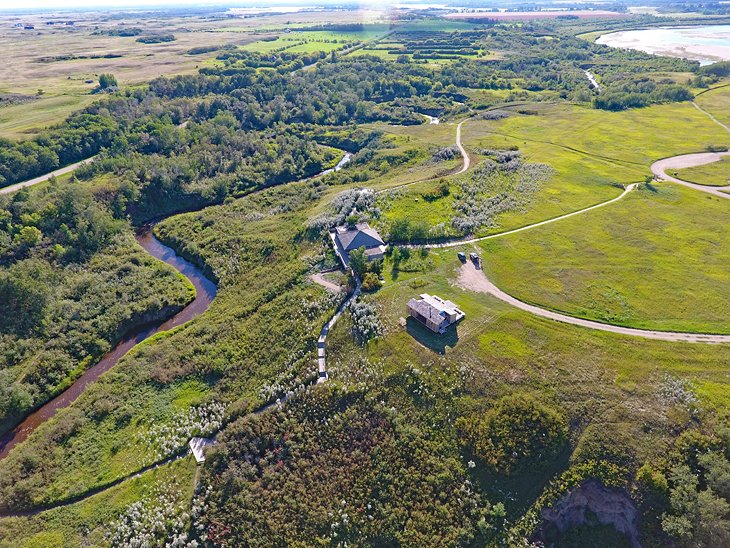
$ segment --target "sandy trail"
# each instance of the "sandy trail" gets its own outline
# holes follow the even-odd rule
[[[468,155],[461,142],[461,132],[462,126],[469,118],[463,120],[457,125],[456,134],[456,144],[459,149],[463,159],[463,163],[462,168],[455,174],[457,175],[461,174],[465,172],[469,169],[470,163],[470,159]]]
[[[23,188],[35,185],[48,180],[55,176],[57,177],[73,171],[85,164],[93,162],[96,156],[94,156],[89,158],[64,167],[38,177],[8,186],[0,188],[0,194],[10,194]]]
[[[658,180],[665,181],[670,181],[681,185],[726,199],[730,199],[730,185],[717,187],[707,186],[689,182],[668,174],[667,171],[674,172],[679,169],[701,166],[719,161],[724,157],[730,157],[730,151],[718,153],[716,152],[708,152],[676,156],[660,160],[652,164],[651,168],[652,172]]]
[[[692,101],[692,105],[698,110],[707,116],[716,124],[720,126],[730,133],[730,127],[725,124],[721,122],[713,115],[708,111],[699,106],[696,102]],[[718,87],[724,87],[723,85]]]
[[[430,244],[422,246],[415,245],[403,247],[409,247],[446,248],[469,244],[500,237],[532,229],[541,226],[552,223],[602,207],[606,206],[622,199],[637,187],[637,183],[632,183],[626,187],[620,195],[612,199],[573,212],[518,228],[486,236],[468,239],[454,240],[436,244]]]
[[[456,285],[464,289],[491,295],[515,307],[541,317],[586,328],[619,334],[672,342],[685,342],[715,344],[730,343],[730,335],[699,334],[693,333],[654,331],[617,326],[570,316],[528,304],[515,298],[496,287],[486,276],[482,270],[475,267],[470,261],[460,267]]]
[[[325,272],[311,274],[310,278],[312,281],[327,289],[336,293],[339,293],[343,290],[340,286],[324,277]]]

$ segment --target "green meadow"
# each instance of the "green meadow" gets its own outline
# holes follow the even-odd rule
[[[290,53],[309,53],[317,51],[329,52],[353,45],[357,42],[368,42],[379,39],[388,32],[388,26],[380,24],[364,25],[362,29],[357,31],[300,31],[295,27],[291,27],[288,33],[277,31],[278,36],[273,40],[269,37],[243,45],[242,49],[249,51],[265,52],[278,51],[282,49]]]
[[[730,83],[726,79],[725,83],[719,85],[698,95],[695,99],[696,104],[711,113],[717,120],[730,127]]]
[[[650,329],[715,333],[730,333],[730,274],[727,269],[730,259],[730,238],[723,228],[730,220],[727,201],[673,184],[643,186],[618,202],[593,211],[519,233],[481,242],[485,270],[497,286],[521,300],[577,316],[614,324]]]
[[[196,464],[192,457],[188,457],[146,472],[79,502],[30,516],[8,517],[0,518],[0,546],[27,548],[91,546],[113,546],[108,535],[111,524],[134,504],[143,501],[159,500],[164,497],[182,507],[188,507],[193,496],[194,479]]]
[[[517,106],[505,109],[512,113],[509,117],[494,121],[475,117],[464,123],[462,130],[462,141],[476,164],[480,159],[479,151],[485,149],[519,149],[525,161],[543,163],[553,168],[553,174],[526,208],[501,214],[497,218],[497,226],[480,230],[476,235],[486,235],[521,227],[585,208],[617,197],[628,184],[642,182],[650,173],[651,162],[663,157],[705,150],[710,145],[726,142],[727,138],[722,128],[714,124],[703,114],[688,104],[662,105],[616,113],[605,112],[569,104],[544,104],[536,103],[527,108]],[[384,210],[384,222],[391,223],[397,220],[418,218],[431,226],[450,223],[453,216],[450,199],[441,199],[426,205],[417,203],[422,189],[417,184],[390,202]],[[427,139],[445,146],[454,142],[455,129],[452,125],[442,124],[438,126],[412,126],[388,130],[411,136],[418,143],[425,143]],[[677,122],[692,130],[685,133],[678,133],[672,128]],[[642,142],[639,148],[631,144]]]
[[[461,288],[458,282],[460,263],[455,254],[460,248],[430,251],[416,272],[396,271],[388,260],[384,269],[386,283],[378,292],[365,298],[377,306],[385,335],[370,342],[363,349],[352,342],[348,321],[337,324],[328,341],[328,351],[334,362],[333,379],[347,382],[350,369],[362,357],[390,372],[411,363],[427,372],[459,367],[465,376],[464,393],[452,400],[456,411],[484,408],[488,401],[507,393],[525,391],[558,401],[569,417],[580,423],[591,422],[631,437],[637,460],[656,457],[675,426],[687,417],[672,414],[657,397],[665,373],[689,382],[700,398],[705,409],[720,411],[730,409],[726,373],[729,359],[726,347],[685,343],[669,343],[596,331],[537,317],[516,309],[488,295]],[[400,318],[407,317],[406,302],[422,293],[434,294],[455,302],[466,314],[465,319],[443,336],[438,336],[410,321],[403,327]],[[475,247],[467,246],[461,250],[472,251]]]

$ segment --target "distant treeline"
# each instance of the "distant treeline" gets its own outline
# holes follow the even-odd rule
[[[405,99],[446,97],[463,102],[470,99],[460,89],[511,89],[545,93],[554,100],[593,101],[594,107],[609,110],[642,107],[653,103],[689,100],[692,96],[686,82],[650,79],[648,72],[696,72],[694,85],[706,86],[728,72],[727,63],[720,63],[699,69],[699,64],[680,59],[663,58],[594,44],[570,35],[539,33],[528,27],[523,31],[498,27],[484,31],[406,33],[393,35],[410,52],[429,57],[487,50],[513,52],[500,60],[485,61],[478,58],[460,58],[436,68],[401,56],[394,62],[367,56],[338,58],[336,52],[293,53],[286,51],[262,53],[226,50],[217,55],[220,65],[203,68],[195,75],[155,79],[146,90],[135,90],[115,99],[95,104],[33,140],[17,143],[0,139],[0,187],[27,179],[109,149],[120,155],[131,153],[129,135],[138,117],[148,116],[147,106],[155,104],[157,118],[166,114],[173,124],[182,121],[180,112],[190,110],[187,115],[200,122],[226,113],[242,131],[262,130],[280,124],[337,125],[378,121],[400,124],[422,124],[422,117],[399,101]],[[602,89],[599,95],[590,87],[582,69],[589,68],[599,77]],[[136,32],[133,27],[102,32]],[[318,62],[317,70],[298,70]],[[178,99],[187,99],[186,107],[181,109]],[[490,105],[474,103],[476,109]]]

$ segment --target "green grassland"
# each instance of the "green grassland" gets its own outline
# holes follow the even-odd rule
[[[514,115],[499,121],[468,121],[462,129],[462,139],[467,146],[494,149],[505,149],[516,145],[528,161],[545,163],[555,170],[553,177],[537,195],[531,207],[525,213],[509,213],[499,219],[499,228],[495,231],[511,229],[587,207],[619,195],[624,185],[643,180],[650,172],[651,163],[663,157],[705,150],[708,145],[728,142],[728,135],[689,104],[661,105],[615,113],[599,111],[574,105],[548,105],[537,104],[529,106],[539,115]],[[680,125],[687,131],[675,131]]]
[[[725,186],[730,185],[730,158],[725,157],[719,161],[691,168],[681,169],[677,171],[677,177],[683,180],[699,184],[711,186]]]
[[[423,195],[433,192],[440,184],[439,179],[433,179],[428,181],[417,183],[400,190],[379,195],[376,204],[383,214],[374,224],[382,233],[387,234],[394,220],[406,221],[412,226],[418,227],[423,226],[425,230],[443,223],[446,232],[440,233],[445,236],[460,236],[459,232],[452,228],[449,221],[453,215],[453,196],[447,196],[433,200],[426,200]],[[443,162],[444,167],[448,166],[449,162]]]
[[[718,85],[714,88],[699,95],[695,98],[695,102],[702,108],[711,113],[717,120],[730,127],[730,84],[726,81]]]
[[[520,227],[582,209],[618,196],[626,185],[641,181],[650,173],[649,166],[657,159],[668,156],[705,150],[708,145],[727,142],[727,134],[704,115],[688,104],[663,105],[617,113],[599,111],[575,105],[534,103],[527,109],[518,106],[507,109],[514,114],[505,119],[494,121],[472,118],[462,126],[462,140],[476,164],[481,157],[473,152],[482,149],[519,149],[525,161],[544,163],[553,168],[553,175],[538,192],[527,208],[498,215],[497,226],[478,231],[480,236]],[[389,223],[401,219],[411,219],[419,215],[432,226],[439,224],[451,225],[450,198],[433,203],[428,215],[422,216],[425,205],[415,206],[420,190],[410,187],[400,198],[391,201],[383,212],[384,222]],[[453,126],[443,124],[437,130],[432,126],[415,126],[397,129],[425,143],[427,139],[435,137],[440,144],[449,144],[448,128],[454,131]],[[672,127],[678,124],[691,129],[690,133],[678,133]],[[636,142],[642,142],[642,147],[631,146]],[[520,109],[531,114],[519,114]]]
[[[468,145],[484,144],[515,143],[528,152],[532,142],[550,145],[614,163],[627,169],[643,169],[647,174],[650,165],[658,159],[679,154],[703,151],[710,145],[725,145],[730,139],[727,133],[688,103],[675,103],[617,112],[609,112],[568,104],[535,104],[524,108],[537,115],[516,115],[497,121],[478,121],[467,124],[463,131],[463,138]]]
[[[138,43],[135,36],[125,37],[92,34],[96,28],[104,30],[114,25],[93,20],[94,26],[79,23],[76,27],[59,29],[55,27],[30,32],[4,27],[0,33],[0,93],[14,93],[35,96],[40,88],[44,94],[36,101],[0,108],[0,137],[17,139],[31,137],[45,127],[61,122],[72,112],[84,107],[95,99],[90,93],[97,84],[98,74],[113,73],[122,86],[141,85],[160,75],[193,74],[201,62],[215,56],[215,52],[193,55],[187,54],[193,47],[222,46],[227,43],[242,44],[261,38],[253,35],[227,32],[209,32],[188,21],[184,28],[171,27],[176,38],[174,42],[151,44]],[[131,17],[127,24],[145,29],[156,28],[143,19],[137,20]],[[71,56],[76,58],[65,60],[57,56]]]
[[[288,52],[295,53],[310,53],[316,51],[323,51],[328,52],[346,47],[359,42],[367,42],[379,39],[388,32],[388,26],[380,24],[364,25],[361,30],[348,32],[342,31],[301,31],[294,27],[290,28],[291,32],[287,33],[279,32],[279,36],[275,40],[267,39],[255,41],[242,46],[243,50],[262,52],[278,51],[284,49]]]
[[[373,56],[377,57],[381,59],[393,61],[398,58],[398,54],[390,53],[387,49],[383,49],[372,47],[366,47],[355,50],[350,54],[353,56],[359,56],[366,55]]]
[[[44,95],[30,102],[0,108],[0,136],[11,139],[22,139],[31,136],[40,129],[61,121],[76,111],[92,103],[94,99],[93,95],[72,94]]]
[[[41,512],[32,516],[0,518],[0,547],[41,548],[51,546],[62,548],[88,545],[97,546],[112,546],[108,534],[112,522],[136,503],[143,500],[158,501],[164,497],[187,507],[193,495],[193,479],[196,466],[192,457],[156,468],[82,501],[57,509]]]
[[[379,191],[370,221],[385,233],[395,220],[451,227],[457,189],[494,150],[519,149],[524,162],[547,164],[554,171],[522,209],[503,214],[479,235],[525,226],[615,198],[628,183],[644,182],[655,159],[729,144],[728,134],[687,102],[612,113],[570,103],[553,104],[557,91],[534,93],[515,90],[471,90],[471,107],[524,99],[535,103],[507,106],[512,115],[495,121],[475,116],[463,125],[462,138],[473,162],[471,171],[454,180],[461,158],[435,162],[433,153],[453,145],[460,107],[445,106],[447,123],[412,125],[365,124],[362,129],[382,132],[338,172],[249,194],[219,195],[223,204],[170,217],[155,227],[158,238],[201,267],[220,289],[209,310],[192,321],[145,341],[0,462],[0,509],[22,509],[67,502],[126,478],[131,478],[85,500],[34,515],[0,519],[0,546],[63,546],[123,544],[107,534],[136,501],[151,507],[167,499],[182,509],[162,520],[166,536],[194,525],[188,517],[194,482],[201,481],[201,497],[212,496],[202,518],[213,532],[210,543],[257,544],[273,539],[289,544],[484,545],[503,534],[545,493],[550,481],[579,463],[603,460],[625,467],[626,476],[666,455],[682,430],[709,431],[726,423],[730,405],[728,346],[662,342],[591,330],[530,315],[490,296],[460,287],[457,251],[482,251],[486,271],[499,287],[524,300],[579,316],[636,327],[728,333],[730,238],[723,229],[729,220],[725,201],[671,184],[647,184],[615,204],[545,226],[459,248],[411,251],[411,257],[394,265],[391,255],[384,260],[384,287],[360,298],[374,307],[383,333],[363,345],[354,334],[354,317],[347,311],[326,340],[330,382],[315,387],[317,336],[342,300],[310,281],[310,274],[337,264],[326,235],[316,233],[333,214],[333,200],[352,189],[367,187]],[[175,27],[176,43],[134,46],[153,54],[148,65],[135,49],[109,62],[125,85],[162,73],[189,73],[216,54],[188,56],[183,50],[195,36],[264,53],[327,51],[385,35],[387,25],[368,26],[364,32],[283,32],[286,27],[341,21],[353,11],[241,18],[229,21],[190,21],[190,31]],[[559,452],[510,477],[493,471],[460,429],[459,419],[487,416],[499,397],[526,394],[559,414],[569,432]],[[441,337],[405,318],[407,300],[425,291],[455,301],[467,317]],[[191,435],[207,435],[223,430],[200,475],[189,457],[134,477],[135,472],[183,452]],[[473,29],[473,23],[424,19],[398,25],[400,36]],[[124,170],[73,183],[102,200],[121,191]],[[85,93],[76,89],[86,72],[62,83],[55,71],[40,102]],[[399,96],[396,106],[449,103],[444,98]],[[50,117],[6,128],[10,135],[26,135]],[[339,128],[326,127],[305,134],[334,144]],[[99,48],[127,47],[135,39],[106,37]],[[251,412],[286,394],[288,403],[264,413]],[[700,95],[724,116],[718,91]],[[450,182],[449,193],[433,199],[444,178]],[[61,45],[86,34],[56,35]],[[447,59],[421,59],[435,67]],[[343,129],[341,139],[359,142]],[[78,62],[42,64],[55,68]]]
[[[730,278],[726,267],[730,260],[730,239],[722,228],[730,219],[725,200],[675,185],[666,184],[641,188],[621,201],[604,208],[520,233],[482,242],[485,270],[498,287],[522,300],[578,316],[619,325],[662,330],[730,333],[730,320],[727,315],[730,304]]]

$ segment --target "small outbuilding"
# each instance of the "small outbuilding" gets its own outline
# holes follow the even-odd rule
[[[445,333],[448,327],[456,323],[465,317],[464,312],[459,309],[455,303],[441,298],[435,295],[421,294],[419,299],[412,298],[407,304],[409,315],[427,327],[433,332],[441,334]]]
[[[215,442],[211,439],[199,437],[194,437],[190,439],[189,444],[190,451],[193,455],[197,463],[201,464],[205,462],[205,452],[206,448]]]

